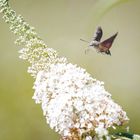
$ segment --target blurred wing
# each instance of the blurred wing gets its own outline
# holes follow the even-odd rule
[[[98,27],[97,28],[94,34],[93,39],[95,41],[101,42],[100,41],[103,34],[102,28],[100,26]]]
[[[101,46],[106,48],[109,49],[112,45],[112,44],[118,33],[118,32],[109,38],[100,43]]]

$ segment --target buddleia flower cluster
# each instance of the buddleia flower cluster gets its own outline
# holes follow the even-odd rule
[[[8,0],[0,0],[1,13],[4,13],[3,18],[10,26],[10,30],[18,37],[15,43],[20,46],[25,46],[19,51],[20,55],[19,57],[29,62],[28,72],[35,78],[35,82],[33,87],[35,91],[33,97],[36,103],[41,104],[42,110],[47,122],[50,126],[53,129],[61,135],[61,140],[89,140],[98,139],[100,140],[105,139],[109,140],[112,137],[109,130],[111,128],[115,129],[118,126],[122,126],[126,124],[129,120],[127,116],[125,111],[123,111],[122,107],[115,103],[111,98],[111,94],[107,92],[104,88],[104,83],[93,78],[91,76],[86,70],[70,63],[69,63],[65,57],[60,57],[57,52],[53,49],[48,47],[43,41],[37,34],[34,28],[30,26],[26,22],[21,15],[17,15],[15,11],[11,9],[8,3]]]
[[[48,70],[44,70],[39,72],[36,79],[34,86],[35,92],[33,98],[36,102],[42,104],[43,113],[46,118],[48,124],[50,124],[50,127],[55,129],[59,133],[63,136],[64,140],[81,140],[82,135],[86,133],[86,137],[91,137],[91,140],[96,136],[101,139],[105,137],[109,140],[109,135],[108,128],[117,126],[121,126],[127,122],[128,118],[122,108],[118,105],[111,99],[111,95],[104,89],[103,82],[98,81],[94,79],[83,69],[77,66],[70,63],[58,63],[56,64],[51,64]],[[89,134],[92,132],[94,134]]]

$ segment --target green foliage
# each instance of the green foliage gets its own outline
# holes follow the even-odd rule
[[[124,140],[140,140],[140,135],[133,134],[129,133],[125,133],[123,132],[121,133],[122,132],[115,134],[114,137],[117,138]]]
[[[129,0],[98,0],[95,4],[94,6],[93,4],[93,11],[92,9],[90,13],[93,15],[94,22],[90,24],[92,24],[93,25],[89,25],[94,27],[97,26],[98,22],[102,19],[103,16],[113,8],[117,7],[117,6],[126,2],[131,1]]]

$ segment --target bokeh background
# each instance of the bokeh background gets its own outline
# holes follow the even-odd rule
[[[69,60],[69,61],[84,68],[95,78],[105,82],[105,88],[112,94],[112,98],[119,104],[120,104],[127,113],[130,119],[130,123],[129,123],[131,132],[136,133],[140,133],[140,65],[140,0],[11,0],[10,3],[13,8],[19,13],[23,15],[27,22],[34,26],[41,37],[48,45],[48,46],[57,50],[61,56],[66,56]],[[56,140],[60,137],[52,130],[49,127],[45,122],[40,105],[36,105],[32,99],[33,92],[32,88],[34,80],[27,72],[27,68],[28,64],[18,58],[18,53],[19,47],[14,44],[15,36],[9,31],[7,23],[6,25],[0,17],[0,140],[52,140],[50,139]],[[102,26],[104,33],[103,40],[118,31],[119,33],[111,49],[112,57],[99,54],[94,51],[89,52],[86,56],[84,52],[87,44],[79,40],[82,38],[88,40],[92,38],[95,29],[98,25]]]

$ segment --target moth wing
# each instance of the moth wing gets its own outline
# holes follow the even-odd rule
[[[101,46],[107,48],[107,49],[111,48],[112,44],[118,33],[117,31],[117,33],[113,35],[109,38],[105,40],[100,43]]]
[[[93,40],[96,41],[100,42],[101,39],[103,34],[102,28],[100,26],[98,27],[97,27],[93,37]]]

